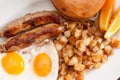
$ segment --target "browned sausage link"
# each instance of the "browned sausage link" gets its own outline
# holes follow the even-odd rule
[[[21,18],[14,21],[9,24],[3,29],[1,33],[1,37],[11,37],[19,33],[24,31],[29,30],[36,27],[40,25],[43,25],[49,23],[54,23],[59,24],[61,21],[61,19],[59,15],[54,11],[42,11],[44,12],[39,12],[28,14]]]
[[[27,47],[33,44],[34,43],[43,41],[43,40],[51,38],[57,36],[60,32],[61,34],[62,28],[60,25],[56,24],[48,24],[46,25],[45,25],[41,27],[36,28],[30,31],[26,32],[23,34],[18,35],[13,37],[9,39],[5,42],[3,43],[2,48],[3,48],[5,52],[14,51]]]

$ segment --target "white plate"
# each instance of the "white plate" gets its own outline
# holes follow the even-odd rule
[[[50,2],[49,0],[0,0],[0,31],[1,29],[4,25],[12,20],[13,20],[28,13],[33,12],[45,10],[55,10],[53,6]],[[86,80],[117,80],[120,76],[120,50],[116,49],[115,51],[114,49],[114,55],[110,57],[109,58],[108,62],[104,64],[103,64],[101,68],[97,70],[91,71],[87,73],[86,72],[85,79]],[[117,0],[116,3],[116,9],[119,6],[120,2],[120,0]],[[117,34],[117,38],[119,36],[120,39],[119,31]]]

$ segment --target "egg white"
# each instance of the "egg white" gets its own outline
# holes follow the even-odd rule
[[[17,75],[13,75],[9,74],[6,72],[5,71],[2,67],[1,62],[2,58],[7,54],[5,53],[0,54],[0,80],[57,80],[58,72],[58,55],[56,50],[52,42],[50,42],[46,44],[40,47],[41,46],[37,46],[35,45],[31,47],[21,50],[18,51],[18,54],[20,54],[24,61],[25,67],[24,66],[24,71],[21,73]],[[38,54],[42,53],[45,52],[51,59],[52,63],[52,67],[51,71],[47,76],[43,77],[38,76],[35,72],[33,68],[33,62],[35,58]]]

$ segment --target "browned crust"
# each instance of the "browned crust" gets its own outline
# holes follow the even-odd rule
[[[68,19],[72,20],[76,20],[87,19],[93,16],[101,9],[104,4],[105,0],[89,0],[91,1],[87,0],[70,0],[72,1],[66,0],[51,0],[52,3],[62,16]],[[74,3],[77,2],[79,3]]]
[[[2,30],[1,35],[3,37],[11,37],[21,32],[32,29],[32,28],[36,28],[37,26],[46,24],[50,23],[54,23],[59,24],[61,23],[61,17],[54,11],[45,11],[41,12],[37,12],[25,15],[25,16],[14,21],[9,24]]]
[[[40,42],[46,39],[54,37],[61,33],[62,30],[60,28],[62,27],[56,24],[47,24],[47,25],[40,27],[37,28],[30,31],[26,32],[23,34],[18,35],[13,37],[9,39],[5,42],[4,43],[2,46],[2,48],[8,52],[9,51],[15,51],[29,46],[35,43]]]

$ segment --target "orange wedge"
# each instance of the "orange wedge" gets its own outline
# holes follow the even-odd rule
[[[120,29],[120,7],[119,7],[111,19],[110,23],[109,28],[106,33],[105,32],[104,38],[109,38],[110,37],[116,32]]]
[[[115,2],[115,0],[106,0],[106,1],[100,13],[100,26],[99,24],[101,31],[107,31],[109,22],[112,15],[113,10]]]

